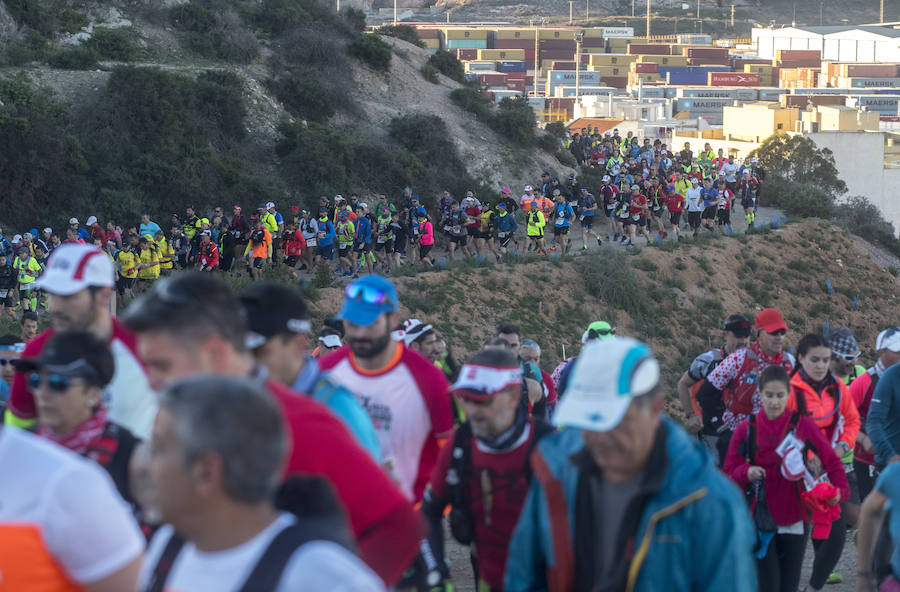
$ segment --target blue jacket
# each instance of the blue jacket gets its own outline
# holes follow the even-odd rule
[[[900,365],[896,365],[887,369],[878,381],[873,394],[866,421],[865,430],[871,439],[876,451],[876,462],[881,465],[886,465],[891,457],[900,453]]]
[[[499,232],[508,233],[515,233],[518,226],[514,215],[508,213],[502,216],[500,215],[495,216],[495,223]]]
[[[659,434],[664,438],[664,461],[658,488],[647,501],[637,527],[633,555],[627,569],[627,592],[694,592],[728,590],[732,592],[757,592],[756,568],[752,553],[756,538],[747,507],[737,487],[716,469],[709,454],[670,419],[664,416]],[[533,477],[530,491],[511,540],[504,587],[505,592],[573,592],[577,568],[574,538],[578,521],[585,519],[574,514],[580,471],[569,458],[584,448],[580,430],[570,428],[543,438],[531,459]]]
[[[335,232],[334,227],[330,221],[324,221],[320,219],[319,221],[319,232],[324,232],[324,236],[318,239],[317,245],[321,246],[329,246],[333,244],[336,235]]]
[[[366,216],[359,216],[355,222],[356,224],[356,239],[357,243],[362,243],[367,244],[372,242],[371,223]]]

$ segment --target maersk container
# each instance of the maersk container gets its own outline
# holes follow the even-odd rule
[[[466,72],[475,72],[496,71],[500,71],[495,69],[495,62],[491,61],[473,61],[471,62],[465,62],[464,67]]]
[[[693,113],[700,113],[721,112],[727,106],[732,106],[735,100],[725,98],[691,98],[687,99],[675,99],[675,112],[687,111]]]
[[[677,90],[677,98],[726,98],[743,101],[755,101],[758,97],[758,91],[754,88],[738,88],[716,87],[696,87],[692,88],[688,87],[682,87]]]
[[[629,85],[628,90],[629,94],[634,98],[638,98],[639,94],[643,98],[657,98],[661,99],[665,98],[665,91],[666,87],[660,86],[643,86],[642,90],[635,85]]]
[[[553,86],[553,97],[560,97],[593,96],[606,96],[617,93],[617,89],[610,87],[590,87],[578,86],[578,95],[576,95],[576,86]]]
[[[549,72],[548,82],[556,84],[576,85],[576,70],[555,70]],[[600,82],[602,78],[599,72],[580,71],[577,75],[579,85],[592,86],[601,86]]]
[[[864,108],[870,111],[876,112],[887,115],[897,115],[900,104],[900,95],[872,95],[870,96],[850,96],[847,100],[847,106],[855,107],[860,109]]]
[[[778,101],[780,96],[788,93],[788,89],[761,88],[757,89],[758,97],[758,101]]]
[[[865,78],[858,77],[854,78],[838,78],[838,86],[845,88],[900,88],[900,78],[896,77],[889,78],[881,77],[873,77]],[[849,85],[845,82],[849,80]]]

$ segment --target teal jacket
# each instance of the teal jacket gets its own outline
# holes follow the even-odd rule
[[[659,435],[665,438],[658,489],[650,497],[639,520],[627,570],[626,592],[699,592],[704,591],[757,592],[756,568],[752,553],[755,537],[747,507],[737,487],[716,469],[709,454],[670,419],[664,416]],[[542,591],[553,592],[577,592],[574,540],[577,520],[585,521],[574,513],[580,471],[569,459],[584,448],[580,431],[570,428],[544,438],[531,457],[533,476],[530,490],[510,544],[504,590],[508,592]]]

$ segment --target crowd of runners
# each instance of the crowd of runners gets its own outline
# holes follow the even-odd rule
[[[61,244],[34,285],[46,295],[52,326],[39,334],[34,312],[22,314],[21,333],[0,336],[4,415],[0,443],[0,584],[9,590],[278,591],[453,590],[444,531],[468,548],[477,591],[667,590],[816,591],[844,576],[835,569],[852,528],[857,540],[857,590],[896,590],[900,584],[900,511],[900,415],[900,327],[886,327],[866,349],[874,354],[863,367],[863,348],[845,327],[826,334],[793,335],[779,310],[764,309],[751,320],[736,313],[723,320],[721,346],[699,354],[677,383],[683,426],[668,416],[660,366],[647,345],[599,319],[584,329],[579,355],[562,361],[552,373],[541,369],[541,344],[512,323],[501,323],[469,358],[457,361],[437,326],[401,316],[397,289],[386,277],[368,273],[347,283],[340,312],[319,327],[313,325],[301,291],[287,284],[261,280],[234,294],[221,276],[197,270],[174,273],[146,287],[119,318],[110,313],[117,267],[100,245]],[[808,581],[799,582],[810,538],[814,561]]]
[[[506,254],[579,252],[604,241],[634,246],[639,234],[647,243],[707,232],[732,233],[731,212],[739,204],[749,228],[753,226],[765,172],[754,157],[737,161],[733,155],[714,154],[708,144],[696,155],[688,144],[675,154],[664,143],[608,131],[604,136],[584,129],[564,141],[579,161],[602,170],[602,179],[595,187],[581,183],[573,174],[562,180],[546,171],[532,184],[517,188],[504,187],[496,197],[476,196],[472,190],[456,198],[446,191],[427,206],[409,187],[394,201],[383,194],[363,199],[358,195],[321,197],[314,208],[291,205],[279,210],[274,202],[262,203],[249,213],[240,204],[199,213],[193,206],[156,222],[148,213],[133,221],[98,220],[93,214],[82,221],[73,216],[64,230],[39,225],[25,232],[0,234],[0,314],[17,319],[23,311],[45,311],[48,303],[35,284],[53,251],[63,244],[91,244],[103,249],[115,263],[119,296],[132,296],[174,269],[247,273],[259,280],[264,269],[283,266],[299,276],[325,265],[342,277],[371,273],[386,275],[406,264],[430,268],[463,258],[501,261]]]

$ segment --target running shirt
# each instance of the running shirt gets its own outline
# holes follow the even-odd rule
[[[157,279],[160,275],[160,268],[158,255],[154,249],[150,247],[140,249],[138,256],[139,261],[141,265],[147,265],[147,267],[139,270],[139,278],[152,280]]]
[[[0,489],[0,591],[19,591],[76,592],[85,590],[86,585],[106,578],[125,567],[141,555],[144,547],[144,539],[127,505],[119,496],[108,474],[98,465],[60,447],[21,430],[8,426],[0,429],[0,474],[4,475]]]
[[[13,264],[14,268],[18,270],[18,281],[20,285],[25,286],[34,282],[40,275],[43,268],[36,258],[32,256],[28,256],[26,261],[17,257]]]
[[[688,212],[701,212],[704,208],[702,196],[702,190],[698,187],[693,187],[688,190],[685,196]]]
[[[296,517],[282,512],[270,525],[251,539],[233,548],[215,552],[199,551],[192,542],[186,542],[172,565],[166,584],[166,590],[182,592],[239,592],[275,537],[284,529],[296,523]],[[286,564],[278,584],[271,592],[316,592],[322,590],[341,592],[373,592],[385,590],[383,584],[374,573],[350,552],[333,542],[311,541],[296,549]],[[153,537],[141,570],[138,589],[145,590],[164,548],[175,532],[170,525],[164,525]]]
[[[568,227],[570,224],[570,217],[574,216],[574,211],[569,203],[564,203],[560,204],[556,204],[554,207],[555,227]]]
[[[331,378],[357,395],[370,416],[377,432],[383,460],[409,500],[419,501],[436,462],[442,440],[449,436],[453,426],[448,382],[440,370],[420,354],[397,342],[396,354],[386,367],[376,371],[367,371],[357,365],[351,350],[347,346],[319,360],[322,370],[330,372]]]
[[[647,205],[647,197],[642,194],[638,194],[636,195],[632,195],[632,199],[630,207],[630,212],[634,220],[645,216],[645,208]]]
[[[112,380],[104,391],[104,399],[109,412],[109,420],[126,428],[140,439],[149,440],[153,421],[157,411],[157,398],[150,386],[136,352],[136,337],[115,318],[112,318],[113,332],[109,343],[115,363],[115,369]],[[25,374],[16,372],[8,405],[8,412],[21,422],[30,422],[37,418],[33,394],[28,390]],[[22,354],[21,358],[34,358],[40,355],[46,342],[53,335],[54,331],[51,327],[28,342]]]

